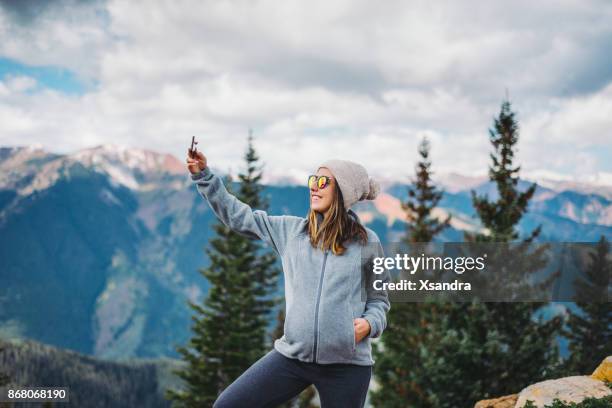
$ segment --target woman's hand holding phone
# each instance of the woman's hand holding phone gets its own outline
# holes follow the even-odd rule
[[[186,160],[188,169],[192,174],[196,174],[205,169],[207,165],[207,160],[203,153],[199,151],[195,151],[195,152],[190,149],[188,149],[187,159]]]

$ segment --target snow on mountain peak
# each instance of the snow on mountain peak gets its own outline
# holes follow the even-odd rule
[[[139,148],[133,148],[121,145],[111,144],[103,144],[94,147],[80,150],[68,156],[85,164],[101,164],[114,163],[133,170],[137,169],[143,172],[152,171],[159,171],[173,173],[184,173],[183,166],[174,156],[145,149]]]
[[[69,155],[71,159],[107,173],[113,181],[132,189],[141,189],[143,180],[146,182],[150,175],[156,174],[160,175],[165,173],[176,174],[184,174],[185,170],[181,163],[173,156],[169,154],[159,153],[150,150],[139,148],[133,148],[122,145],[110,144],[104,144],[81,150]]]
[[[146,189],[154,187],[158,179],[165,178],[168,174],[175,175],[184,175],[186,170],[183,164],[172,155],[149,150],[113,144],[104,144],[67,154],[60,154],[48,152],[39,144],[32,144],[23,146],[0,147],[0,188],[14,188],[21,183],[18,189],[20,195],[28,195],[33,191],[47,188],[60,178],[63,170],[77,163],[101,173],[107,174],[112,183],[123,185],[131,189]],[[32,179],[25,184],[21,181],[30,175],[34,175]]]

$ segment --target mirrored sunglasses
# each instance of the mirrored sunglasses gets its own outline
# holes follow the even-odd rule
[[[325,176],[324,175],[318,176],[314,175],[310,175],[308,178],[308,188],[310,189],[314,187],[315,185],[319,189],[323,189],[329,185],[332,179],[331,177]]]

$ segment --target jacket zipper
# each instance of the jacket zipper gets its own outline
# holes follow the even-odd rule
[[[324,254],[319,283],[317,297],[315,313],[314,328],[314,341],[313,358],[313,362],[316,363],[317,353],[318,329],[318,315],[320,300],[321,293],[326,261],[328,253],[326,249]]]

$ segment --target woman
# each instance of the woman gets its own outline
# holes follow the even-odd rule
[[[274,341],[274,349],[256,362],[222,392],[214,404],[215,408],[231,407],[242,408],[274,407],[294,397],[312,383],[317,388],[323,408],[363,407],[372,373],[371,338],[379,337],[386,326],[386,314],[391,307],[386,292],[373,290],[371,261],[373,256],[384,256],[381,244],[376,234],[361,224],[357,216],[350,208],[357,201],[374,199],[378,193],[378,185],[360,164],[341,160],[331,160],[322,164],[315,175],[309,176],[310,209],[306,218],[294,216],[272,216],[261,210],[253,210],[227,191],[220,177],[210,172],[206,158],[200,151],[192,158],[188,150],[187,165],[198,191],[207,201],[218,218],[234,231],[266,241],[281,257],[285,281],[286,316],[283,337]],[[386,273],[376,279],[386,282],[390,278]]]

